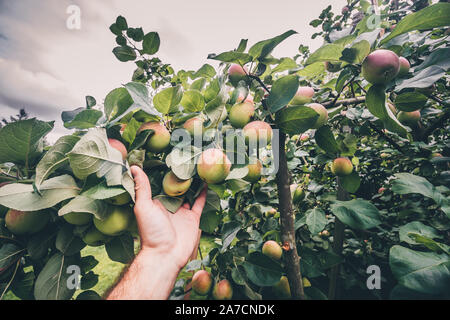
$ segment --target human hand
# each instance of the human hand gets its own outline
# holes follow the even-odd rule
[[[147,176],[143,170],[137,166],[132,166],[131,171],[135,180],[136,200],[134,210],[141,240],[141,250],[146,251],[152,251],[160,256],[164,259],[170,260],[178,269],[182,269],[188,261],[192,253],[198,244],[199,227],[200,219],[206,200],[206,188],[202,191],[192,207],[187,203],[180,207],[176,213],[172,214],[157,200],[152,200],[151,186]]]

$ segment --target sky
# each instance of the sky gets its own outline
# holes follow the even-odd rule
[[[248,39],[250,45],[258,41],[276,36],[290,29],[298,31],[272,52],[275,57],[294,56],[300,44],[308,45],[314,50],[322,45],[321,37],[311,41],[311,35],[318,30],[308,25],[331,3],[334,12],[340,12],[347,0],[316,0],[312,1],[296,0],[246,0],[215,1],[211,0],[174,0],[170,1],[138,0],[129,1],[125,0],[0,0],[0,118],[17,114],[20,108],[25,108],[29,115],[46,121],[55,120],[55,129],[46,137],[53,143],[59,136],[71,133],[63,127],[60,115],[62,111],[72,110],[85,104],[84,100],[86,95],[94,96],[100,104],[109,91],[130,81],[135,66],[133,62],[123,63],[118,61],[111,52],[115,45],[115,37],[108,29],[119,14],[125,16],[130,27],[143,27],[144,32],[157,31],[161,39],[161,46],[157,56],[177,69],[196,70],[205,63],[217,65],[216,61],[205,59],[209,53],[219,53],[236,48],[241,38]],[[72,4],[80,8],[80,29],[69,29],[66,24],[71,14],[68,10]]]

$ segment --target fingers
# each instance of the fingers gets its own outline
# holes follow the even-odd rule
[[[147,176],[143,170],[140,167],[136,166],[132,166],[131,168],[131,172],[133,175],[135,184],[136,198],[136,202],[144,200],[151,200],[151,188],[149,180]]]
[[[199,216],[200,216],[202,212],[206,202],[207,188],[206,186],[202,191],[192,207],[192,211]]]
[[[186,209],[190,210],[190,204],[187,202],[185,202],[182,207]]]

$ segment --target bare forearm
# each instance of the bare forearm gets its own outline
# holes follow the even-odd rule
[[[141,250],[132,263],[120,281],[107,297],[108,300],[159,300],[168,298],[176,280],[176,278],[180,270],[170,260],[151,250],[151,249]]]

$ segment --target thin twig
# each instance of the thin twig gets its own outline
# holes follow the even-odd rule
[[[404,154],[404,152],[401,147],[397,143],[384,133],[377,127],[372,123],[369,120],[368,122],[369,126],[381,136],[387,141],[395,148],[403,154]]]
[[[322,103],[323,106],[327,108],[331,108],[332,106],[347,105],[358,104],[364,102],[366,99],[365,95],[360,97],[353,98],[347,99],[339,100],[335,102],[334,101],[330,102],[326,102]]]

